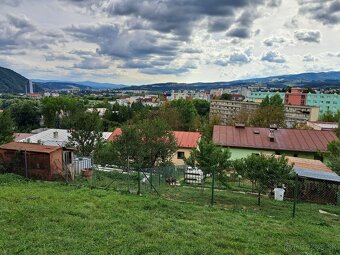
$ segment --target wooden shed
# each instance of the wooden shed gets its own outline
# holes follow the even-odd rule
[[[37,144],[23,143],[16,142],[12,142],[0,146],[0,162],[3,166],[3,172],[10,172],[18,174],[24,176],[28,178],[44,180],[50,180],[57,179],[63,177],[64,155],[65,153],[63,147],[55,146],[49,146]]]

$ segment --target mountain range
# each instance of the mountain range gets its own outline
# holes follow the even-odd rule
[[[44,91],[57,90],[80,89],[80,90],[103,89],[119,89],[140,90],[159,91],[182,90],[203,90],[221,88],[233,86],[246,86],[254,84],[265,84],[269,87],[279,87],[293,86],[319,88],[334,87],[340,88],[340,71],[334,71],[330,72],[307,73],[273,76],[269,77],[238,80],[226,82],[207,82],[185,83],[175,83],[171,82],[131,86],[121,84],[101,83],[89,81],[83,81],[75,82],[52,80],[33,80],[34,86],[36,92]],[[0,93],[25,93],[25,87],[28,83],[29,80],[23,76],[8,68],[0,67]]]

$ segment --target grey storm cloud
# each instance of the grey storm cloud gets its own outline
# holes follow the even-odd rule
[[[29,19],[24,16],[6,15],[4,20],[0,20],[0,48],[8,50],[14,50],[26,48],[43,49],[48,49],[50,44],[56,44],[60,42],[66,42],[63,36],[60,32],[48,31],[40,31]]]
[[[239,28],[234,28],[227,32],[227,36],[231,37],[242,38],[240,39],[250,38],[251,36],[251,32],[249,28],[245,27],[237,27]]]
[[[73,65],[74,68],[85,69],[89,70],[96,69],[105,69],[109,68],[110,64],[110,63],[101,59],[97,58],[83,58],[81,62]]]
[[[251,62],[251,58],[250,58],[249,54],[241,52],[235,52],[225,56],[220,56],[216,61],[212,62],[217,65],[223,66],[234,65],[238,65],[240,66],[248,63]]]
[[[240,12],[243,13],[237,22],[239,27],[250,27],[252,23],[258,16],[253,16],[257,7],[267,5],[265,4],[273,5],[273,0],[212,0],[208,1],[186,0],[165,0],[161,1],[157,0],[115,0],[100,0],[96,1],[90,0],[77,1],[73,0],[62,0],[72,2],[84,7],[99,9],[108,15],[113,17],[117,16],[123,16],[135,19],[139,19],[146,22],[139,22],[138,25],[140,28],[153,30],[166,34],[170,33],[179,37],[183,40],[188,40],[196,23],[208,17],[208,32],[216,32],[227,31]]]
[[[282,37],[272,37],[265,39],[263,42],[264,45],[270,47],[278,45],[280,45],[286,42],[286,39]]]
[[[277,7],[281,6],[282,2],[282,0],[271,0],[268,2],[268,6],[271,7]]]
[[[310,18],[319,21],[323,24],[328,25],[335,25],[340,23],[340,0],[298,0],[299,6],[300,4],[299,13],[306,15]]]
[[[294,35],[297,40],[306,42],[315,43],[320,43],[321,35],[320,31],[310,31],[303,30],[299,31],[295,31]]]
[[[286,62],[285,58],[278,53],[274,51],[267,51],[269,52],[264,53],[261,58],[261,61],[264,61],[272,63],[284,63]]]

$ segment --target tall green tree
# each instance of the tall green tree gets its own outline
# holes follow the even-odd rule
[[[340,175],[340,141],[333,141],[327,145],[327,165],[335,172]]]
[[[285,114],[283,102],[279,94],[275,94],[275,95],[269,98],[269,96],[268,96],[262,101],[258,110],[254,112],[254,113],[250,118],[250,123],[252,126],[263,127],[269,127],[272,125],[276,125],[279,127],[285,127]]]
[[[10,106],[10,110],[11,116],[15,124],[17,132],[29,132],[33,129],[39,128],[40,126],[40,120],[41,116],[40,107],[38,102],[25,100],[26,101],[17,101]]]
[[[72,122],[72,127],[69,131],[70,134],[69,139],[69,146],[75,147],[78,151],[79,155],[84,156],[90,156],[98,143],[102,142],[102,122],[98,114],[99,113],[80,112],[74,116]]]
[[[14,137],[14,124],[13,120],[12,120],[9,112],[7,111],[3,111],[5,112],[0,112],[0,144],[8,143],[9,142],[13,141]]]
[[[189,131],[196,130],[199,126],[200,125],[199,121],[199,117],[196,109],[192,101],[183,99],[180,99],[172,101],[164,106],[165,108],[170,107],[176,108],[178,112],[181,119],[181,125],[180,130],[185,131]]]
[[[153,119],[149,120],[145,120],[135,124],[122,126],[122,135],[118,136],[114,141],[114,146],[117,150],[119,155],[118,160],[121,164],[126,164],[126,160],[129,158],[132,166],[138,169],[171,164],[171,159],[177,148],[177,144],[173,133],[169,128],[165,121],[161,119]]]
[[[196,99],[192,100],[194,106],[197,112],[201,117],[205,117],[209,115],[210,105],[208,101],[200,99]]]

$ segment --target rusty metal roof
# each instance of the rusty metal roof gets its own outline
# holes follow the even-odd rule
[[[62,149],[62,147],[56,146],[49,146],[37,144],[28,143],[16,142],[12,142],[0,146],[0,149],[7,150],[23,151],[32,152],[48,153],[49,154],[57,150]]]
[[[327,166],[322,162],[319,160],[309,159],[294,157],[289,156],[285,156],[285,158],[289,161],[287,162],[295,167],[293,168],[309,170],[314,171],[324,172],[333,173],[333,171]],[[277,155],[274,156],[277,158],[281,157],[283,156]]]
[[[177,146],[183,148],[196,148],[198,143],[201,136],[202,135],[198,132],[191,132],[177,131],[173,131],[173,133],[177,142]],[[112,133],[108,139],[108,141],[112,141],[118,136],[122,134],[122,132],[121,128],[116,128]]]
[[[315,152],[319,151],[323,152],[327,150],[327,145],[332,141],[338,139],[335,133],[331,131],[308,130],[294,129],[278,129],[273,131],[273,139],[271,140],[269,135],[270,133],[270,128],[264,128],[250,127],[238,128],[234,126],[223,126],[215,125],[213,132],[213,142],[216,144],[227,147],[251,148],[260,149],[286,151]]]

